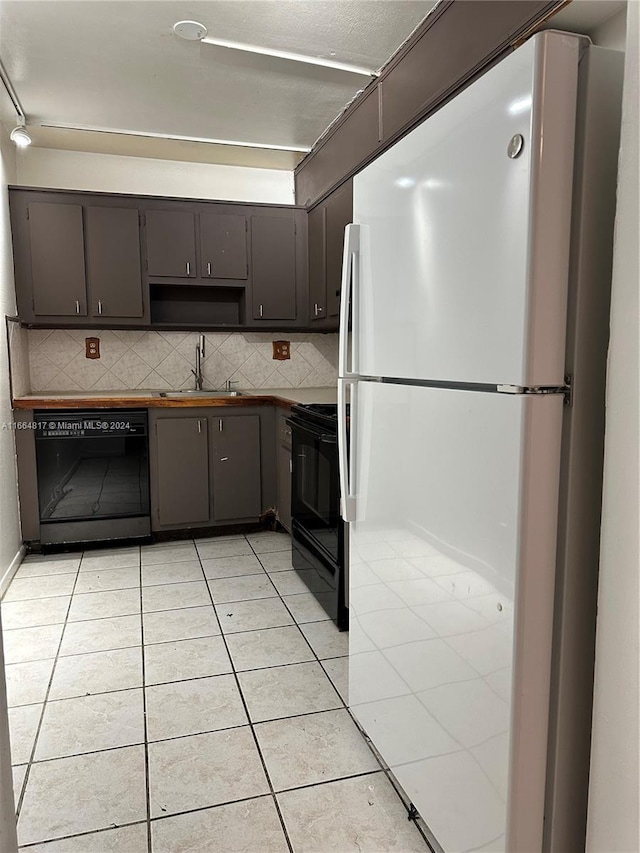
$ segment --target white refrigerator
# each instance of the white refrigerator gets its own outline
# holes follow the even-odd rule
[[[342,513],[349,526],[349,707],[430,831],[434,848],[446,851],[578,851],[584,827],[594,621],[608,287],[619,116],[620,58],[573,35],[550,31],[535,36],[479,78],[354,178],[354,223],[346,228],[343,268],[339,395]]]

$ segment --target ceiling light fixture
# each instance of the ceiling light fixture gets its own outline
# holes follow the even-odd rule
[[[167,140],[252,148],[285,151],[297,153],[308,153],[311,148],[300,146],[291,146],[263,143],[190,136],[111,128],[75,124],[43,122],[40,126],[47,128],[119,135]]]
[[[18,125],[11,131],[10,136],[11,141],[13,141],[18,148],[25,148],[31,144],[32,140],[24,125],[25,125],[24,117],[18,116]]]
[[[178,36],[186,40],[193,41],[201,41],[207,34],[207,27],[199,22],[188,20],[176,22],[173,27],[173,32]]]
[[[207,27],[199,22],[191,21],[180,21],[173,26],[173,30],[176,35],[184,39],[226,48],[260,55],[264,55],[297,62],[329,68],[366,77],[378,77],[378,72],[365,68],[335,61],[321,57],[314,57],[260,46],[241,43],[215,38],[207,36]]]

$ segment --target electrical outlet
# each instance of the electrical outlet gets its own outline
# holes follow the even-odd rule
[[[282,340],[280,341],[273,341],[273,360],[287,360],[291,358],[290,351],[290,342]]]
[[[88,359],[100,359],[100,339],[95,337],[89,337],[85,338],[85,342],[86,350],[85,354]]]

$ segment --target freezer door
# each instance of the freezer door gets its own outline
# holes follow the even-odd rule
[[[360,224],[359,271],[353,299],[358,313],[357,364],[360,375],[470,383],[526,385],[563,385],[571,197],[579,38],[559,33],[538,34],[462,92],[354,178],[354,223]]]
[[[349,706],[445,851],[541,849],[546,753],[562,399],[404,386],[360,381],[351,411],[351,451],[355,456],[355,521],[350,526],[350,617]],[[516,837],[526,840],[522,847],[508,841]]]

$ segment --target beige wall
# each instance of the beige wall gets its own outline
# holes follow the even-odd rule
[[[105,192],[171,196],[271,203],[294,203],[293,173],[280,170],[163,160],[117,155],[29,147],[17,154],[17,183],[23,186],[48,187]]]
[[[7,184],[15,181],[15,147],[9,140],[4,127],[0,124],[0,401],[0,579],[10,571],[18,556],[21,544],[18,514],[14,439],[12,429],[3,429],[3,424],[10,424],[12,420],[9,385],[5,314],[15,315],[14,281],[8,209]],[[11,763],[6,705],[6,688],[4,676],[3,653],[0,640],[0,850],[4,853],[11,853],[17,849],[15,826]],[[0,93],[0,119],[12,121],[13,116],[2,89]]]
[[[629,0],[621,149],[619,169],[611,316],[611,334],[608,369],[604,486],[591,771],[587,847],[589,853],[636,853],[640,848],[639,825],[639,727],[638,723],[639,687],[639,509],[639,301],[640,279],[638,237],[640,232],[639,209],[638,137],[640,96],[638,78],[640,15],[638,0]]]
[[[626,23],[627,13],[626,8],[624,8],[607,19],[590,33],[593,42],[597,45],[622,51],[625,51],[626,41]]]

